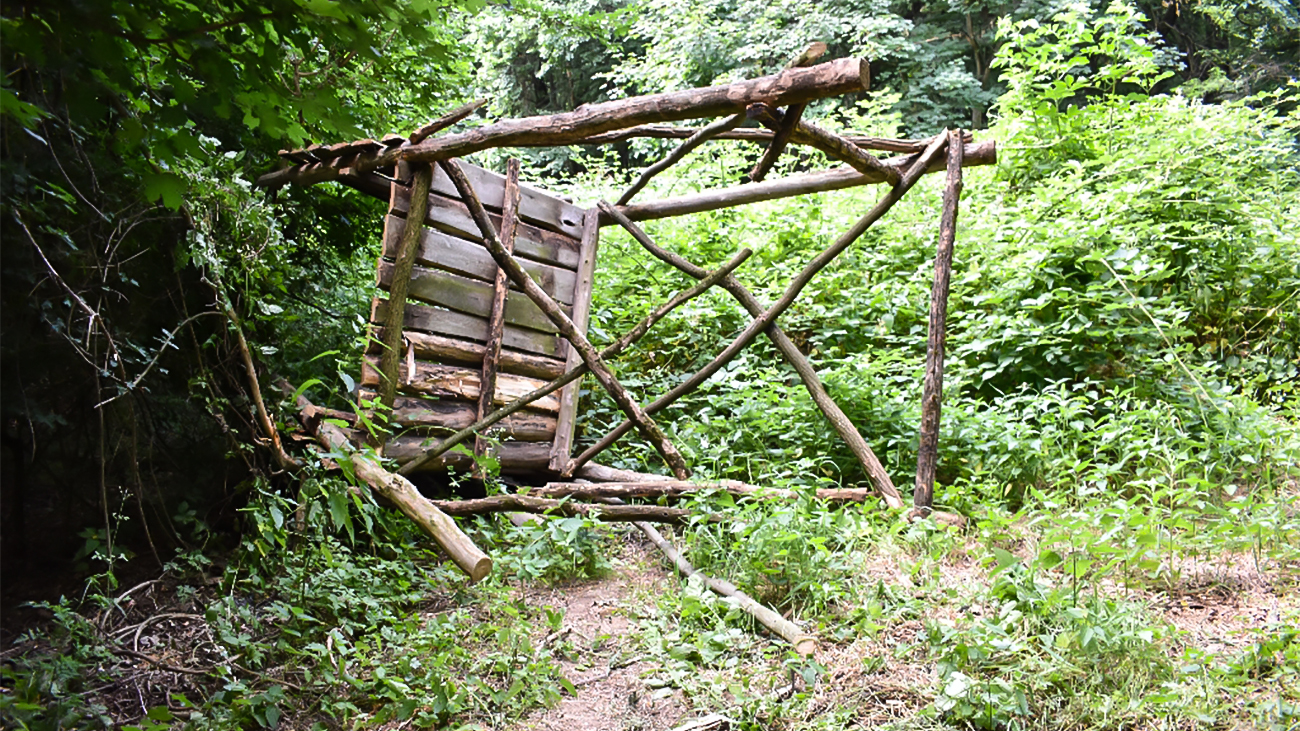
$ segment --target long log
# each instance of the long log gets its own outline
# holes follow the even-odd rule
[[[543,498],[571,498],[590,500],[604,498],[637,499],[678,498],[702,492],[721,491],[735,496],[794,500],[800,493],[788,489],[760,487],[730,480],[724,480],[713,483],[696,483],[661,478],[657,481],[607,482],[600,483],[584,482],[551,482],[541,487],[529,488],[528,495]],[[818,488],[814,494],[816,499],[831,502],[864,502],[876,497],[876,492],[869,488]]]
[[[775,634],[790,643],[800,656],[811,656],[816,652],[817,639],[771,609],[761,604],[727,581],[710,577],[697,571],[656,528],[645,522],[636,522],[636,526],[669,558],[683,577],[698,576],[707,587],[719,595],[733,599],[738,606]]]
[[[814,276],[859,238],[865,231],[885,214],[920,178],[931,161],[946,143],[946,134],[938,136],[895,186],[861,219],[830,246],[811,260],[792,281],[780,298],[766,311],[754,319],[740,335],[710,363],[666,394],[646,407],[647,413],[655,413],[696,388],[737,355],[784,312],[791,305]],[[625,421],[570,463],[562,475],[571,475],[575,469],[609,446],[632,427],[631,422]]]
[[[587,503],[544,498],[531,495],[506,494],[477,499],[430,502],[449,515],[459,517],[504,512],[514,512],[561,515],[571,517],[585,517],[608,522],[646,521],[679,524],[687,522],[693,514],[690,510],[648,505],[595,505]]]
[[[698,133],[699,129],[666,125],[643,125],[590,137],[573,144],[584,145],[595,145],[615,143],[637,138],[674,139],[687,139]],[[928,140],[907,140],[850,134],[843,137],[862,149],[906,153],[918,153],[924,150]],[[774,135],[770,130],[755,128],[743,128],[717,134],[713,139],[742,141],[760,144],[769,144]],[[966,132],[965,141],[971,141],[971,134]]]
[[[930,304],[925,375],[922,400],[922,417],[919,441],[917,470],[913,497],[914,511],[923,516],[931,513],[937,460],[946,336],[946,318],[959,203],[962,186],[962,146],[951,141],[959,138],[959,132],[951,132],[949,140],[946,182]]]
[[[578,352],[597,380],[629,418],[629,423],[635,425],[660,453],[679,479],[689,479],[690,473],[682,457],[663,432],[617,380],[591,344],[562,310],[531,278],[502,246],[471,186],[455,161],[439,161],[440,166],[454,182],[462,198],[469,206],[486,244],[498,263],[510,277],[548,317]]]
[[[473,424],[450,436],[415,460],[402,467],[401,473],[406,474],[419,469],[426,462],[436,458],[464,440],[488,428],[538,399],[550,394],[587,373],[589,368],[583,363],[542,387],[520,397]],[[600,352],[601,357],[606,359],[614,357],[645,335],[653,325],[678,306],[700,295],[719,281],[727,277],[753,253],[750,249],[743,249],[736,256],[720,269],[705,276],[694,286],[679,293],[651,313],[617,341]]]
[[[751,183],[646,203],[626,206],[620,209],[632,221],[652,220],[819,192],[837,190],[887,181],[885,174],[863,174],[850,167],[843,167],[830,171],[794,176],[758,183]],[[963,164],[968,167],[996,164],[996,145],[994,141],[966,144]],[[910,169],[917,156],[910,156],[890,158],[881,163],[898,171]],[[924,172],[937,172],[946,168],[944,160],[935,157]],[[608,217],[602,217],[602,224],[613,223]]]
[[[903,501],[886,470],[853,423],[826,391],[811,363],[783,331],[777,322],[772,322],[765,332],[778,351],[798,374],[814,402],[854,455],[891,510],[903,508]],[[652,255],[695,278],[699,278],[707,272],[682,257],[659,246],[641,229],[615,209],[607,206],[601,210],[621,225]],[[727,291],[755,318],[766,309],[752,293],[733,277],[729,276],[720,281],[720,286]]]
[[[434,539],[461,569],[469,576],[471,583],[479,581],[491,571],[493,561],[465,535],[451,518],[433,505],[405,478],[387,471],[368,456],[355,450],[343,430],[319,418],[316,407],[301,394],[296,400],[303,423],[322,445],[331,451],[350,453],[353,470],[356,476],[397,507]]]
[[[460,133],[425,140],[419,144],[362,154],[348,164],[355,174],[393,165],[398,161],[427,162],[446,160],[491,148],[542,144],[566,145],[600,133],[643,124],[728,115],[742,112],[751,103],[761,100],[780,107],[866,90],[867,65],[864,59],[841,59],[807,68],[789,69],[776,75],[719,86],[644,96],[590,105],[566,113],[509,120]],[[259,186],[275,188],[289,182],[310,184],[339,178],[339,169],[325,162],[267,173],[257,180]]]
[[[493,406],[498,362],[501,354],[505,320],[506,299],[509,283],[506,273],[498,267],[494,279],[494,292],[489,320],[488,335],[482,366],[480,382],[481,386],[476,412],[476,419],[481,419],[493,410]],[[503,248],[512,255],[513,250],[520,194],[518,180],[520,164],[517,158],[510,158],[507,163],[507,172],[504,190],[502,218],[500,237]],[[476,434],[474,448],[476,458],[484,456],[488,445],[481,434]],[[480,479],[484,476],[476,460],[473,476]]]

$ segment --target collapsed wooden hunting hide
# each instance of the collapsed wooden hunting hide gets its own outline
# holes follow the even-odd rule
[[[825,391],[813,367],[779,326],[779,318],[819,272],[889,210],[926,172],[948,171],[932,301],[920,452],[914,497],[916,515],[930,514],[937,437],[948,282],[962,167],[994,164],[995,146],[952,131],[924,140],[897,140],[835,134],[801,118],[805,105],[818,99],[866,91],[867,61],[849,58],[801,68],[820,53],[816,46],[780,74],[732,84],[587,105],[568,113],[502,121],[450,134],[437,134],[482,107],[482,102],[465,106],[411,134],[281,152],[288,166],[259,178],[264,187],[336,181],[388,202],[371,319],[374,337],[362,368],[363,396],[391,408],[391,430],[381,447],[403,475],[422,470],[475,467],[470,455],[449,450],[463,442],[479,455],[489,449],[488,433],[501,440],[495,452],[504,473],[529,476],[536,481],[573,477],[619,481],[628,476],[591,465],[590,460],[628,430],[636,429],[658,450],[679,484],[687,485],[691,469],[652,416],[702,383],[762,334],[797,372],[815,403],[861,463],[875,490],[891,508],[903,508],[903,499],[865,439]],[[776,302],[763,304],[732,274],[750,253],[746,250],[712,273],[657,245],[635,222],[874,183],[888,184],[879,202],[843,235],[811,259]],[[729,292],[754,318],[748,327],[704,368],[649,404],[638,404],[605,365],[671,310],[715,285]],[[683,140],[670,155],[646,169],[615,205],[598,201],[582,206],[520,183],[518,161],[511,160],[504,176],[460,161],[459,157],[491,148],[614,144],[637,136]],[[624,227],[650,254],[701,282],[659,306],[644,322],[599,353],[586,336],[602,226]],[[761,160],[732,187],[649,202],[631,202],[651,178],[711,139],[763,145]],[[579,378],[590,373],[628,416],[622,426],[573,455]],[[766,181],[773,164],[790,144],[815,147],[844,167]],[[713,120],[701,129],[663,124],[705,118]],[[536,505],[531,500],[496,501],[500,505]]]

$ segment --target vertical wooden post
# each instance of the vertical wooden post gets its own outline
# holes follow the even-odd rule
[[[407,292],[415,259],[420,247],[424,219],[428,209],[428,199],[432,178],[432,166],[428,164],[412,165],[411,201],[400,243],[389,293],[387,315],[384,325],[383,346],[380,368],[383,377],[380,386],[380,401],[385,408],[391,409],[395,400],[401,354],[402,335]]]
[[[935,262],[934,280],[931,294],[925,375],[922,402],[922,418],[918,454],[918,462],[914,493],[914,514],[925,516],[931,511],[937,462],[937,449],[940,419],[944,355],[946,340],[946,316],[959,200],[962,187],[962,167],[964,146],[961,141],[961,130],[949,131],[946,186],[943,198],[943,211]]]
[[[509,287],[509,280],[505,271],[498,266],[494,281],[494,295],[489,316],[488,337],[485,349],[480,382],[480,393],[477,406],[476,421],[481,420],[493,410],[493,400],[495,395],[497,368],[502,346],[506,298]],[[499,234],[502,245],[507,252],[513,253],[520,197],[518,180],[520,165],[518,158],[510,158],[507,163],[507,171],[503,194],[501,227]],[[486,452],[487,442],[480,433],[475,435],[474,455],[481,458]],[[475,478],[482,479],[483,473],[476,459],[472,473]]]
[[[589,209],[584,216],[577,281],[575,287],[572,318],[575,327],[584,334],[588,331],[589,320],[599,239],[599,209]],[[569,460],[575,428],[579,393],[582,381],[580,377],[561,391],[556,433],[552,446],[549,467],[553,472],[561,472]],[[576,349],[569,345],[565,370],[570,371],[585,363]]]

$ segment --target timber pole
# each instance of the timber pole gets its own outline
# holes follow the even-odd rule
[[[956,139],[960,139],[960,131],[951,131],[949,135],[946,184],[943,200],[943,211],[935,261],[934,279],[931,293],[925,374],[922,401],[922,415],[914,493],[914,514],[922,517],[931,514],[936,470],[942,394],[943,373],[946,339],[946,318],[959,203],[962,186],[962,145],[952,143]]]

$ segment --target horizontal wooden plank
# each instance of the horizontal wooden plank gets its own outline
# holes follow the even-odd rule
[[[580,238],[584,213],[583,209],[546,192],[524,185],[520,185],[519,217],[525,221],[560,232],[574,238]],[[502,208],[504,192],[504,176],[461,160],[460,164],[484,206],[499,212]],[[433,191],[451,198],[459,198],[456,188],[440,167],[435,166],[432,187]]]
[[[414,377],[408,382],[404,358],[399,367],[399,392],[410,395],[423,395],[476,402],[479,396],[480,372],[476,370],[416,360]],[[545,385],[545,381],[509,374],[499,374],[493,399],[494,404],[503,405],[526,393]],[[379,356],[369,355],[363,358],[362,379],[361,385],[375,389],[380,383]],[[560,400],[553,393],[534,402],[528,408],[539,411],[558,412]]]
[[[502,472],[509,474],[533,474],[546,469],[549,460],[550,444],[546,442],[507,441],[494,448],[492,452],[500,462]],[[384,455],[402,464],[411,461],[439,442],[435,437],[399,436],[388,441],[384,449]],[[449,467],[467,472],[473,467],[472,459],[468,455],[453,450],[423,465],[417,472],[445,470]]]
[[[417,358],[428,361],[476,366],[481,365],[486,345],[466,340],[410,330],[405,330],[402,335],[412,343]],[[499,372],[509,373],[551,380],[563,374],[565,364],[563,360],[503,348],[498,363]],[[383,328],[375,326],[367,353],[379,354],[382,348]]]
[[[412,330],[454,338],[471,340],[481,344],[487,342],[488,318],[408,302],[404,315],[404,330]],[[552,358],[562,358],[561,338],[557,335],[507,325],[503,335],[503,344],[505,348]],[[387,300],[378,297],[372,302],[371,323],[382,324],[386,315]]]
[[[417,263],[492,283],[498,269],[496,262],[483,245],[424,227],[416,256]],[[519,260],[522,267],[545,291],[559,302],[572,305],[577,274],[571,270],[521,258]],[[384,229],[383,256],[396,260],[400,246],[401,236],[406,226],[406,220],[396,216],[388,216]]]
[[[569,269],[576,269],[579,258],[579,240],[566,235],[543,229],[522,222],[517,226],[514,252],[517,257],[542,262]],[[481,244],[482,238],[478,228],[462,202],[431,193],[425,225]],[[395,186],[389,213],[405,217],[410,205],[410,191],[407,187]],[[489,218],[499,232],[501,223],[500,215],[489,212]]]
[[[490,316],[494,292],[493,284],[456,275],[436,269],[413,267],[408,288],[408,297],[476,316],[485,317]],[[507,324],[553,334],[557,329],[547,316],[524,294],[518,291],[508,291],[506,299],[505,320]],[[386,291],[390,288],[395,265],[381,259],[377,270],[377,286]],[[567,313],[571,313],[572,307],[560,305]]]
[[[400,396],[395,399],[392,415],[394,423],[404,429],[417,429],[426,434],[431,429],[445,435],[472,425],[475,421],[477,404],[461,401],[424,399]],[[557,418],[549,414],[525,410],[511,415],[498,422],[487,433],[491,438],[533,442],[553,440]],[[361,398],[372,399],[376,397],[376,392],[362,389]]]

